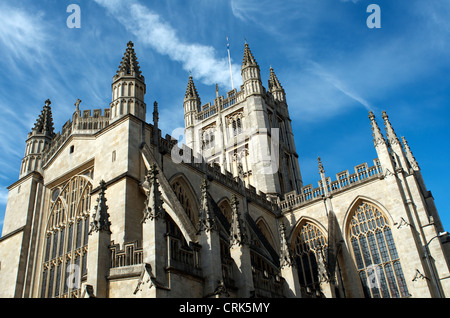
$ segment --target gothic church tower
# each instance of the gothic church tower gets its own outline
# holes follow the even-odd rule
[[[216,98],[213,104],[209,103],[201,106],[200,98],[194,84],[192,76],[190,75],[184,102],[186,145],[196,152],[200,152],[210,163],[214,162],[220,164],[223,172],[226,170],[245,182],[246,186],[251,186],[273,197],[280,196],[292,192],[299,193],[302,183],[298,161],[286,99],[285,92],[272,67],[268,82],[268,90],[262,85],[260,68],[247,43],[245,43],[241,72],[243,83],[238,91],[234,89],[228,92],[226,97],[219,96],[216,84]]]

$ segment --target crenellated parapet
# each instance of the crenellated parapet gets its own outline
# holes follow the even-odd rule
[[[102,115],[102,109],[94,109],[92,115],[90,110],[84,110],[81,114],[81,111],[75,112],[73,119],[73,131],[83,133],[93,133],[109,125],[110,117],[110,109],[104,109]]]
[[[241,103],[244,99],[244,92],[234,89],[226,93],[226,97],[222,96],[219,96],[215,99],[213,105],[209,102],[201,107],[200,111],[197,114],[196,120],[199,122],[214,116],[220,112],[218,111],[224,111]]]
[[[334,194],[339,192],[359,185],[365,182],[382,177],[382,168],[378,159],[373,159],[373,166],[369,167],[367,163],[361,164],[354,167],[354,173],[351,173],[347,170],[340,172],[336,174],[336,180],[332,181],[330,176],[325,178],[326,188],[329,194]],[[325,189],[322,180],[318,180],[318,187],[314,188],[312,184],[303,186],[299,195],[294,192],[285,194],[284,199],[279,204],[281,211],[285,212],[309,203],[317,199],[322,199],[325,195]]]

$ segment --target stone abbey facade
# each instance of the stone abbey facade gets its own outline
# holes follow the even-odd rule
[[[327,176],[320,157],[318,161],[318,182],[316,186],[303,184],[284,90],[272,68],[266,89],[262,84],[259,66],[246,43],[241,72],[243,82],[239,91],[235,89],[220,97],[217,91],[214,102],[202,105],[193,78],[189,77],[184,103],[185,121],[185,143],[180,149],[176,138],[163,136],[158,128],[158,103],[153,103],[153,125],[146,122],[146,81],[140,70],[133,45],[130,41],[112,84],[112,101],[107,109],[81,110],[79,99],[71,120],[66,122],[59,133],[54,132],[50,100],[46,101],[34,127],[28,135],[18,181],[9,186],[9,194],[0,246],[0,297],[193,297],[331,297],[335,298],[390,297],[450,297],[449,241],[440,221],[431,193],[427,190],[418,164],[404,138],[398,138],[386,113],[381,113],[386,132],[383,136],[373,113],[368,114],[378,158],[369,165],[365,163],[337,174],[335,179]]]

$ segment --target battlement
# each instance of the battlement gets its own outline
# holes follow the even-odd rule
[[[223,110],[227,109],[232,106],[238,104],[244,100],[244,92],[233,89],[227,93],[227,95],[224,99],[224,96],[219,96],[214,100],[214,104],[208,103],[202,106],[200,112],[199,111],[196,117],[197,121],[202,121],[217,114],[219,110]]]
[[[74,131],[82,131],[88,133],[90,133],[85,131],[95,132],[105,127],[109,124],[110,116],[110,108],[104,109],[104,113],[102,116],[102,109],[94,109],[91,116],[91,110],[84,110],[81,117],[81,111],[75,112],[73,118],[73,127]]]
[[[329,193],[336,193],[340,191],[360,184],[365,181],[378,178],[382,172],[382,170],[379,159],[374,159],[373,161],[374,165],[370,167],[365,163],[358,165],[354,167],[354,173],[350,174],[348,170],[343,171],[336,174],[336,180],[331,182],[331,177],[325,177],[327,189]],[[323,197],[325,193],[321,180],[318,180],[318,188],[313,188],[312,184],[304,186],[300,194],[293,192],[285,194],[284,200],[279,203],[282,212],[287,212],[294,208],[296,208]]]
[[[212,105],[210,101],[202,106],[199,112],[197,112],[196,119],[199,123],[200,122],[216,115],[219,111],[223,111],[240,103],[245,100],[245,95],[243,90],[237,91],[237,89],[234,89],[227,92],[226,97],[222,96],[217,96]],[[268,104],[275,104],[276,102],[273,95],[270,91],[266,91],[263,86],[263,97]]]

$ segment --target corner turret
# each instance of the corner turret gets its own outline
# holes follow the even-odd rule
[[[261,94],[265,91],[262,85],[259,66],[256,61],[249,47],[248,43],[245,43],[244,55],[241,69],[241,73],[243,82],[243,89],[245,96],[249,96],[253,94]]]
[[[112,89],[112,101],[110,105],[110,112],[111,120],[113,121],[127,114],[131,114],[144,121],[146,118],[146,105],[144,101],[146,90],[145,78],[141,73],[139,65],[134,49],[134,45],[131,41],[127,43],[127,48],[118,69],[116,74],[113,78]]]
[[[47,99],[41,113],[37,119],[35,124],[28,136],[26,142],[26,148],[20,172],[20,177],[24,176],[30,172],[35,171],[41,171],[41,155],[45,147],[50,144],[55,135],[51,107],[50,108],[51,101]]]
[[[194,135],[194,130],[196,115],[199,111],[201,107],[201,101],[195,86],[192,76],[190,74],[183,104],[184,109],[185,127],[186,145],[191,148],[193,148],[195,140]]]
[[[268,83],[268,90],[273,96],[275,100],[280,102],[282,103],[286,103],[286,97],[285,92],[276,75],[272,67],[270,67],[270,73]]]

